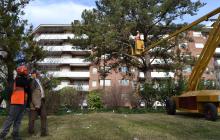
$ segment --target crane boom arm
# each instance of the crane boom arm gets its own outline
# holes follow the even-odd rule
[[[197,62],[194,68],[193,69],[188,81],[187,91],[192,91],[196,90],[201,77],[207,66],[212,57],[215,52],[215,50],[220,43],[220,14],[217,20],[214,24],[214,26],[210,32],[209,31],[209,36]],[[163,42],[169,40],[175,36],[179,35],[178,34],[183,32],[200,23],[204,21],[209,19],[211,17],[220,13],[220,7],[216,9],[205,15],[197,20],[186,26],[185,26],[179,30],[178,30],[167,37],[156,42],[149,46],[142,52],[142,56],[143,56],[151,49],[156,47]]]
[[[145,49],[142,53],[142,57],[143,56],[151,49],[154,48],[165,41],[169,40],[180,33],[181,33],[187,30],[200,23],[204,21],[209,19],[211,17],[219,13],[220,13],[220,7],[216,9],[205,15],[197,20],[186,26],[185,26],[182,28],[173,33],[167,37],[156,42],[155,42],[146,48]]]
[[[187,91],[192,91],[196,90],[199,83],[201,77],[206,68],[212,57],[215,52],[215,50],[220,43],[220,16],[219,16],[217,21],[214,23],[214,27],[212,29],[209,34],[208,40],[207,40],[205,45],[199,57],[197,62],[196,63],[195,67],[193,69],[188,81]]]

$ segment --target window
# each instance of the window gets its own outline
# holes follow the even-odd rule
[[[112,68],[108,66],[103,67],[105,66],[102,66],[101,65],[100,70],[104,70],[104,67],[106,71],[110,70]]]
[[[183,70],[183,72],[192,72],[192,70],[191,66],[185,66]]]
[[[110,54],[104,54],[106,55],[102,55],[101,58],[102,59],[106,58],[104,59],[106,59],[110,57]]]
[[[133,68],[132,67],[131,72],[135,72],[135,68]]]
[[[125,72],[124,73],[128,72],[128,68],[126,67],[123,67],[119,68],[120,73],[121,72]]]
[[[200,32],[193,32],[193,36],[196,37],[201,37],[202,35],[202,33]]]
[[[128,86],[129,84],[129,80],[123,79],[124,80],[119,80],[119,84],[124,86]]]
[[[111,80],[105,80],[105,86],[111,86]],[[100,86],[103,86],[103,80],[100,80]]]
[[[70,67],[68,66],[64,66],[60,68],[60,71],[65,72],[70,72]]]
[[[180,45],[179,43],[179,48],[186,49],[187,47],[187,43],[181,43]]]
[[[67,80],[62,80],[61,83],[61,85],[65,85],[65,86],[70,84],[71,83]]]
[[[93,74],[97,74],[97,68],[93,68],[92,71]]]
[[[72,55],[68,54],[64,54],[60,57],[63,58],[72,58]]]
[[[40,66],[40,70],[43,71],[60,71],[60,68],[56,66],[42,65],[44,66]]]
[[[198,48],[203,48],[204,46],[204,44],[202,43],[195,43],[195,47]]]
[[[96,87],[97,85],[97,81],[92,81],[92,87]]]

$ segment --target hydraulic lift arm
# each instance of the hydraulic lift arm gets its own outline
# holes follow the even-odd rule
[[[216,9],[205,15],[197,20],[186,26],[185,26],[182,28],[173,33],[167,37],[158,41],[155,42],[146,48],[145,49],[142,53],[142,57],[143,56],[151,49],[154,48],[163,42],[169,40],[174,37],[178,35],[178,34],[183,32],[202,22],[207,20],[211,17],[219,13],[220,13],[220,7]]]
[[[210,32],[209,31],[209,36],[203,49],[198,59],[194,68],[193,69],[188,81],[187,91],[192,91],[196,90],[201,77],[206,68],[212,57],[215,52],[215,50],[220,43],[220,15],[217,20],[214,24],[214,26]]]

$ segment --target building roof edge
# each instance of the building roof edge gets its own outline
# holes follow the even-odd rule
[[[62,26],[71,27],[71,24],[41,24],[39,25],[35,28],[34,29],[32,32],[32,34],[36,33],[37,30],[41,27],[51,27],[55,26],[53,27]]]

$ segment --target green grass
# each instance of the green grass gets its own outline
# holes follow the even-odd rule
[[[21,133],[22,138],[28,140],[93,140],[220,140],[220,118],[217,122],[206,121],[203,117],[199,115],[185,114],[180,114],[173,116],[166,115],[165,113],[157,113],[135,114],[128,114],[106,113],[90,113],[88,114],[76,114],[56,116],[48,116],[49,136],[45,137],[40,137],[40,123],[38,119],[36,122],[36,134],[30,137],[27,133],[27,117],[25,117],[22,124]],[[0,117],[0,124],[1,126],[5,118],[5,117]],[[7,139],[11,139],[10,135],[8,135]]]

